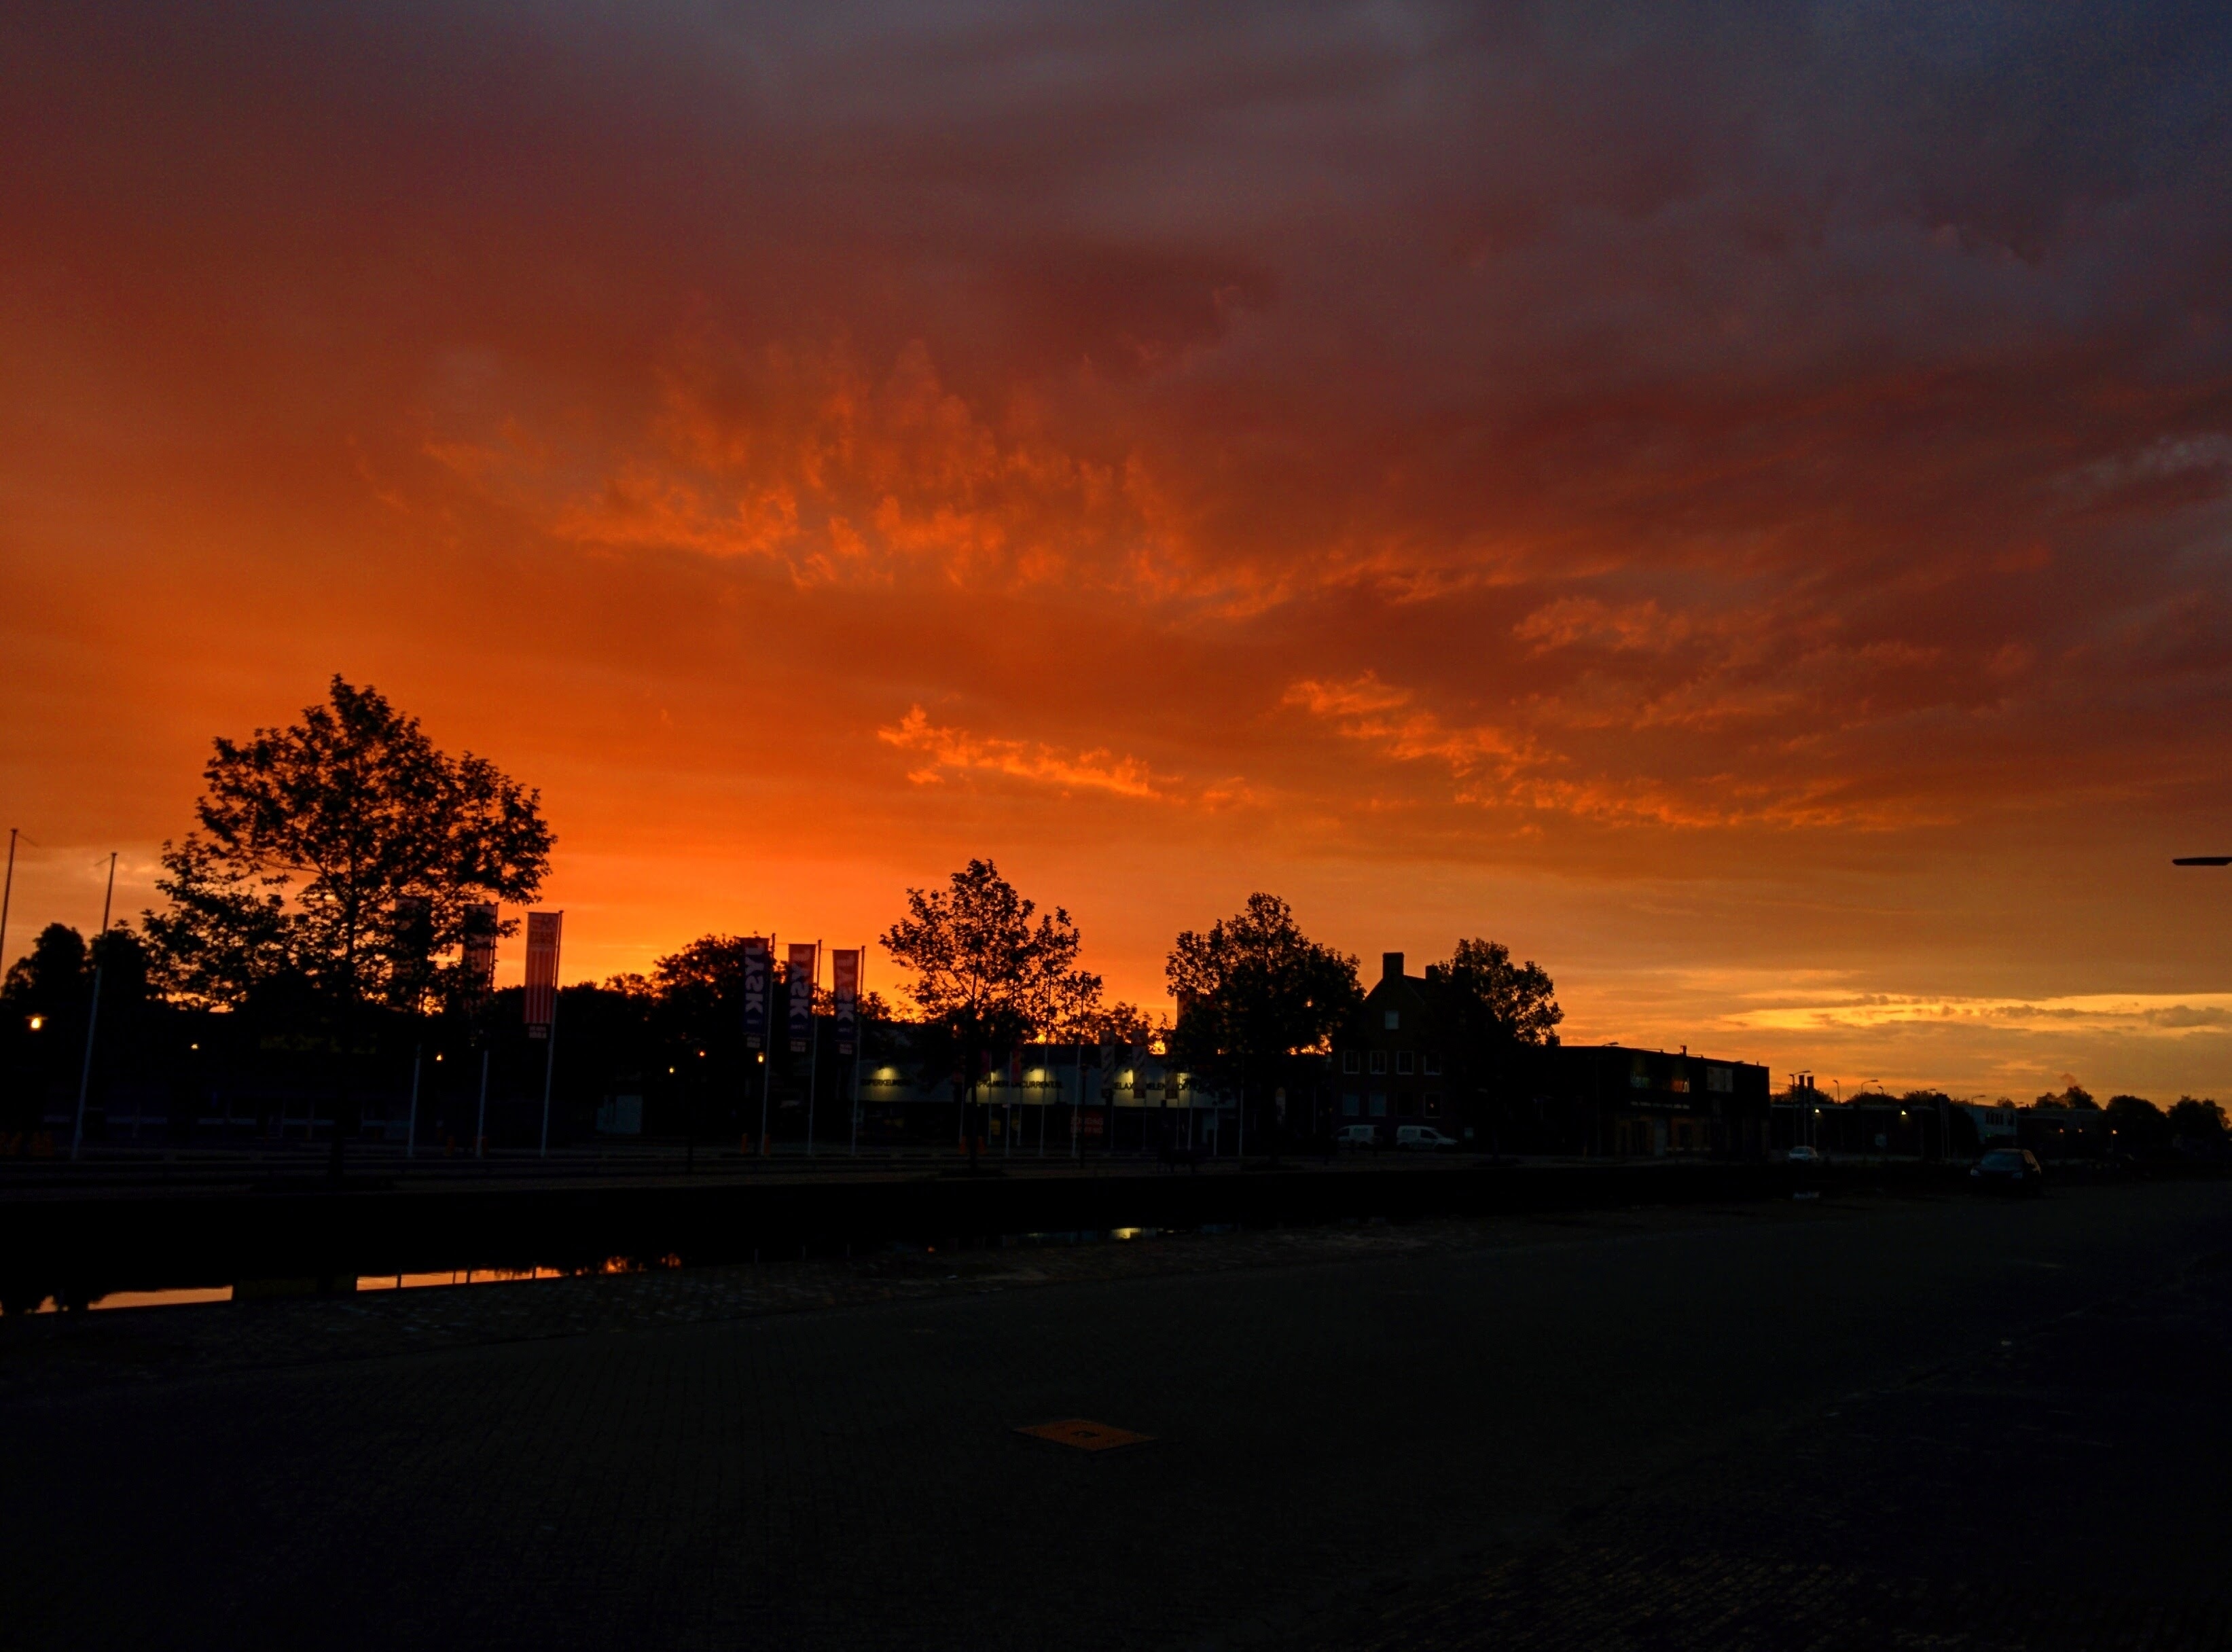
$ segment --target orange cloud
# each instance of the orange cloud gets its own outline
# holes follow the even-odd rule
[[[946,771],[985,772],[1063,789],[1104,793],[1123,798],[1158,800],[1166,797],[1145,764],[1132,758],[1117,758],[1106,750],[1067,752],[1037,742],[983,737],[931,723],[922,707],[915,705],[897,726],[879,728],[877,738],[902,750],[918,753],[930,759],[925,767],[908,772],[907,780],[915,785],[938,784]]]

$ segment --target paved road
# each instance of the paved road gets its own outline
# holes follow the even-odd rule
[[[2232,1186],[2070,1189],[2040,1203],[1852,1202],[1450,1228],[1435,1246],[1283,1267],[1156,1273],[685,1325],[614,1322],[577,1334],[214,1369],[185,1366],[68,1391],[19,1387],[0,1416],[0,1640],[25,1645],[857,1648],[2207,1646],[2227,1644],[2232,1448]],[[1152,1434],[1153,1444],[1090,1455],[1011,1432],[1068,1416]]]

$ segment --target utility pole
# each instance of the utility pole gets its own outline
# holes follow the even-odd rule
[[[80,1156],[91,1072],[94,1052],[103,968],[96,956],[93,979],[87,1037],[75,1111],[70,1157],[74,1163]],[[111,852],[101,924],[95,941],[107,933],[109,925],[117,853]]]

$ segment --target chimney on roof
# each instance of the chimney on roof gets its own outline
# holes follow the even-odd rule
[[[1383,952],[1383,979],[1398,980],[1403,978],[1405,955],[1399,951]]]

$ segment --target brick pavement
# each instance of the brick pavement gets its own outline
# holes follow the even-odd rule
[[[2216,1251],[2155,1289],[2067,1312],[1910,1382],[1845,1396],[1770,1446],[1717,1454],[1570,1520],[1552,1538],[1462,1574],[1422,1583],[1320,1643],[1326,1652],[1436,1652],[1456,1648],[1722,1649],[1725,1652],[1959,1647],[1978,1652],[2047,1652],[2113,1648],[2167,1652],[2232,1645],[2232,1571],[2222,1564],[2223,1533],[2232,1530],[2232,1251]]]
[[[2224,1189],[2096,1191],[2027,1207],[1917,1203],[1195,1241],[1154,1248],[974,1254],[975,1279],[930,1278],[928,1257],[705,1278],[655,1275],[214,1310],[143,1357],[53,1354],[101,1321],[0,1338],[11,1381],[0,1437],[0,1585],[10,1637],[26,1646],[984,1647],[2005,1645],[2010,1623],[2073,1644],[2215,1645],[2223,1627],[2213,1563],[2224,1508],[2203,1465],[2222,1461],[2207,1416],[2222,1375],[2222,1274],[2194,1265],[2232,1249]],[[1014,1435],[1016,1424],[1080,1416],[1156,1435],[1154,1445],[1091,1456]],[[2017,1478],[1977,1411],[2042,1429],[2056,1476]],[[2076,1555],[2110,1556],[2119,1582],[2064,1587],[2060,1610],[2017,1618]],[[2122,1354],[2131,1390],[2093,1462],[2092,1396]],[[797,1304],[832,1282],[864,1293],[811,1312],[763,1312],[776,1284]],[[2158,1520],[2134,1519],[2144,1487],[2163,1484]]]

